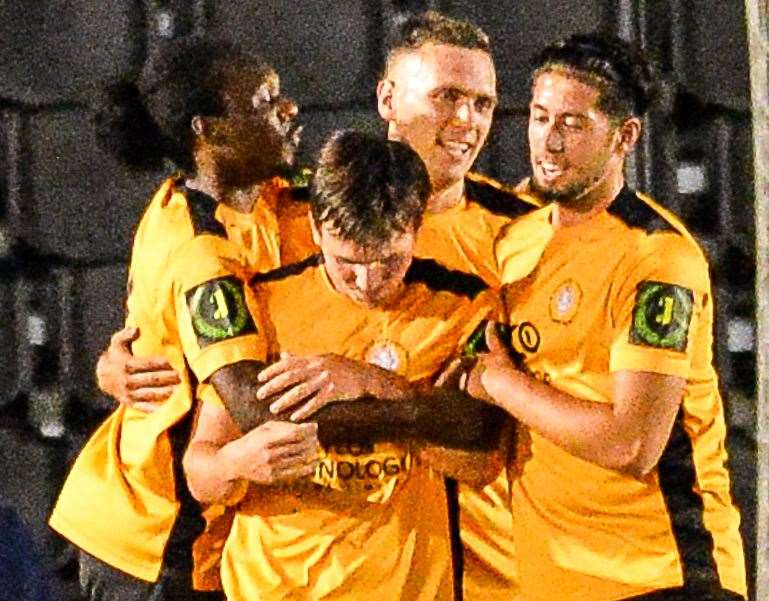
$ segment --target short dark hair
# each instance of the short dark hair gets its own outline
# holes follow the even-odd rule
[[[162,167],[164,159],[171,159],[180,169],[190,170],[194,167],[193,150],[195,137],[190,126],[193,116],[221,116],[225,110],[225,93],[238,83],[239,76],[247,71],[268,74],[273,69],[258,56],[246,53],[234,45],[223,41],[215,41],[196,36],[177,39],[165,44],[162,50],[151,57],[141,76],[135,80],[125,80],[109,83],[92,98],[93,119],[99,146],[132,168],[157,169]]]
[[[420,226],[427,201],[431,193],[431,185],[425,165],[417,153],[404,143],[385,139],[354,130],[342,130],[333,133],[321,150],[312,186],[311,209],[315,223],[319,226],[326,224],[337,236],[364,246],[388,242],[395,235]]]
[[[631,116],[643,116],[657,97],[657,81],[654,67],[643,53],[635,46],[615,36],[601,32],[575,34],[558,43],[548,46],[535,57],[532,64],[532,84],[543,71],[562,70],[599,90],[599,107],[612,118],[622,120]]]
[[[428,43],[451,45],[472,50],[476,49],[491,53],[490,41],[488,35],[479,27],[469,21],[452,18],[435,11],[431,10],[425,12],[398,17],[394,20],[388,45],[387,62],[399,51],[417,49]]]

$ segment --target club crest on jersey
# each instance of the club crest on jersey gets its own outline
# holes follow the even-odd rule
[[[386,341],[378,341],[371,345],[366,354],[366,361],[371,364],[393,372],[403,372],[407,363],[407,354],[405,349],[397,343],[385,340]]]
[[[575,280],[569,279],[557,287],[550,299],[549,308],[551,317],[554,321],[565,324],[570,322],[574,318],[580,303],[582,297],[582,293],[581,289]]]
[[[637,287],[629,338],[631,344],[685,352],[687,346],[688,332],[693,311],[694,299],[692,290],[672,284],[652,281],[642,281]]]

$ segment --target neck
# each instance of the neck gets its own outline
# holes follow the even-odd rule
[[[427,203],[426,210],[432,213],[440,213],[450,209],[456,206],[461,202],[464,191],[464,180],[463,178],[440,189],[436,188]],[[391,121],[388,125],[388,129],[387,136],[389,140],[402,142],[408,144],[398,133],[395,123]]]
[[[226,184],[217,174],[198,171],[193,177],[186,180],[186,186],[209,195],[219,203],[223,203],[238,212],[247,213],[251,212],[260,193],[260,189],[263,183],[258,183],[245,188]]]
[[[460,179],[446,187],[435,191],[428,200],[426,210],[433,213],[440,213],[456,206],[461,202],[464,192],[464,180]]]
[[[606,210],[620,192],[624,184],[624,176],[621,168],[601,179],[577,197],[564,202],[557,202],[553,214],[553,225],[556,230],[562,228],[575,226],[587,221]]]

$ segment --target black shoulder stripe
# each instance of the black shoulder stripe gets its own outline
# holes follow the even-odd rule
[[[193,228],[195,235],[210,234],[226,238],[227,236],[226,231],[222,224],[215,219],[215,214],[217,203],[215,199],[209,195],[199,191],[184,187],[186,197],[188,201]]]
[[[291,187],[289,190],[290,198],[295,201],[300,202],[308,202],[310,198],[310,188],[306,186],[299,187]]]
[[[666,231],[678,233],[678,230],[674,227],[658,213],[635,195],[636,194],[625,185],[621,192],[608,208],[608,212],[621,220],[630,227],[644,230],[648,234]]]
[[[420,282],[435,291],[446,291],[465,296],[472,299],[483,290],[488,288],[487,284],[479,277],[475,275],[456,270],[452,270],[431,259],[414,258],[404,278],[407,284]]]
[[[319,253],[310,256],[301,261],[280,267],[264,273],[256,273],[249,281],[250,286],[262,283],[284,279],[290,276],[297,275],[309,268],[317,266],[323,263],[323,255]]]
[[[477,203],[493,213],[511,218],[512,219],[516,218],[536,210],[538,207],[521,199],[513,193],[501,190],[487,183],[486,183],[465,178],[465,190],[467,198]]]

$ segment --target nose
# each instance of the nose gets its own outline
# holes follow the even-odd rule
[[[454,111],[453,124],[468,127],[473,124],[475,115],[469,99],[461,99],[456,103]]]
[[[367,291],[369,286],[370,280],[369,268],[365,265],[354,265],[353,268],[355,285],[357,289],[363,292]]]
[[[564,149],[564,139],[562,134],[556,124],[550,124],[545,138],[546,149],[550,152],[562,152]]]
[[[278,109],[278,113],[280,117],[281,121],[285,122],[289,121],[293,119],[297,116],[298,112],[298,106],[292,99],[288,98],[282,98],[279,105]]]

